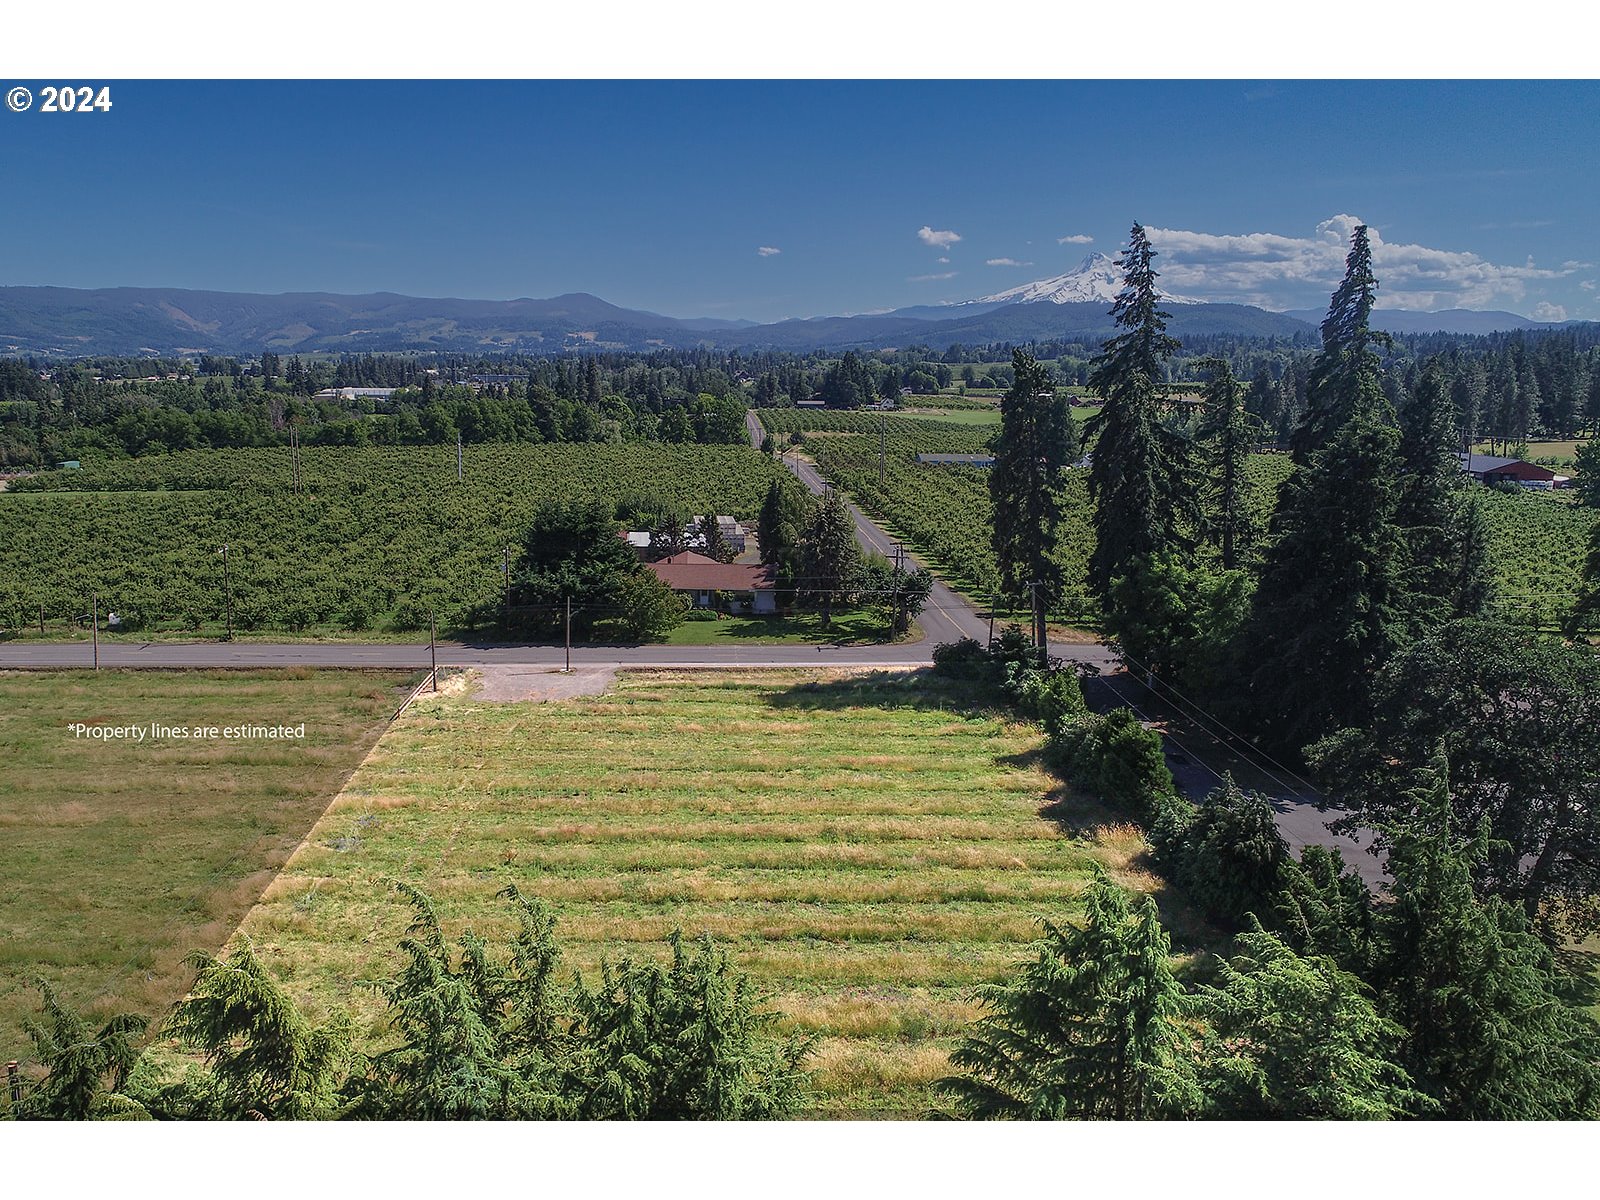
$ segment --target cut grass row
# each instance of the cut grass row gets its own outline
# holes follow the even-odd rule
[[[383,1040],[383,1016],[365,981],[389,972],[407,915],[384,881],[412,881],[432,895],[449,931],[506,932],[510,918],[494,894],[510,883],[552,905],[566,970],[594,971],[603,956],[659,954],[670,931],[712,932],[771,995],[785,1027],[816,1035],[816,1116],[919,1116],[939,1105],[928,1084],[948,1070],[948,1051],[975,1011],[972,986],[1005,976],[1026,953],[1042,916],[1070,919],[1096,861],[1147,890],[1159,885],[1130,864],[1142,844],[1136,834],[1080,816],[1094,834],[1072,834],[1061,822],[1072,803],[1038,761],[1039,731],[971,704],[971,696],[926,676],[783,672],[621,674],[607,694],[542,705],[484,703],[468,695],[425,697],[381,741],[243,926],[261,953],[308,1005],[351,1008],[365,1039]]]

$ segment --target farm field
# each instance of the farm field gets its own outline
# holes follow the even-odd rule
[[[982,449],[983,435],[956,423],[905,418],[902,429],[889,428],[883,486],[879,486],[879,442],[874,415],[870,432],[853,432],[868,413],[800,413],[782,418],[782,423],[805,431],[806,447],[823,474],[846,489],[865,511],[903,538],[949,581],[977,603],[986,605],[999,579],[989,542],[992,517],[986,469],[959,466],[929,467],[915,462],[916,453],[972,453]],[[1599,515],[1561,495],[1502,492],[1486,488],[1482,493],[1492,540],[1498,606],[1503,615],[1547,628],[1558,623],[1579,589],[1589,533]],[[1066,582],[1059,616],[1073,623],[1094,622],[1096,609],[1086,585],[1087,563],[1094,544],[1086,470],[1071,469],[1065,487],[1066,511],[1060,555]],[[1253,454],[1248,467],[1254,502],[1264,528],[1278,488],[1292,468],[1286,454]],[[813,421],[822,429],[807,431]]]
[[[465,482],[456,482],[454,447],[302,449],[303,494],[294,494],[288,450],[194,451],[47,473],[0,493],[0,627],[34,627],[41,607],[55,625],[86,613],[93,593],[104,608],[176,629],[218,630],[226,609],[221,545],[228,544],[236,629],[341,632],[426,631],[429,610],[437,610],[442,631],[500,603],[504,547],[517,544],[540,502],[594,497],[624,507],[670,503],[689,513],[717,512],[753,518],[780,467],[745,446],[581,445],[469,447]]]
[[[1007,973],[1038,934],[1038,917],[1071,918],[1093,861],[1105,862],[1125,883],[1153,891],[1159,882],[1126,866],[1141,840],[1128,828],[1097,829],[1095,841],[1064,832],[1064,823],[1098,825],[1100,817],[1067,797],[1037,762],[1038,729],[967,707],[963,692],[921,675],[850,675],[838,672],[621,673],[605,694],[545,704],[491,704],[464,694],[425,697],[392,727],[243,926],[269,964],[311,1006],[350,1006],[361,1037],[383,1038],[379,1005],[360,981],[382,976],[409,916],[383,881],[397,878],[427,889],[451,933],[502,931],[508,914],[494,894],[510,883],[552,905],[566,969],[591,974],[603,955],[662,954],[667,933],[710,931],[771,996],[785,1027],[817,1034],[815,1116],[921,1116],[937,1104],[928,1084],[947,1071],[947,1055],[960,1028],[976,1014],[969,988]]]
[[[105,672],[0,673],[0,838],[4,844],[5,886],[0,891],[0,1051],[17,1058],[28,1048],[21,1022],[39,1010],[32,979],[41,974],[69,1001],[99,1015],[130,1010],[157,1017],[190,983],[180,959],[191,950],[220,948],[405,698],[408,675],[394,672]],[[76,738],[67,723],[145,725],[155,721],[170,726],[258,724],[304,726],[304,740],[105,741]]]

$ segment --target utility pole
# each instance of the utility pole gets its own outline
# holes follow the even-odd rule
[[[566,659],[564,673],[571,673],[571,599],[569,595],[566,599],[565,634],[565,647]]]
[[[1048,635],[1039,597],[1040,580],[1032,580],[1029,584],[1033,614],[1034,631],[1038,644],[1040,659],[1039,668],[1044,671],[1048,666]]]
[[[436,618],[434,612],[430,611],[430,656],[432,691],[438,693],[436,646]]]
[[[509,613],[511,594],[509,563],[510,547],[505,545],[503,552],[504,591],[502,624],[509,630]]]
[[[998,593],[996,590],[992,595],[989,613],[988,632],[988,644],[992,646],[994,641],[994,629],[995,613],[998,603]]]
[[[98,653],[98,615],[97,596],[92,596],[92,622],[93,662],[94,668],[97,672],[99,668]]]
[[[227,630],[225,640],[233,641],[233,620],[231,586],[231,577],[229,569],[228,552],[228,545],[226,542],[220,550],[224,566]]]

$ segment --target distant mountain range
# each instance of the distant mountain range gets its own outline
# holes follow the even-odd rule
[[[267,295],[174,289],[118,288],[88,290],[48,287],[0,287],[0,353],[63,356],[160,354],[165,355],[402,351],[555,353],[598,349],[640,351],[665,348],[877,349],[922,343],[939,349],[949,345],[1058,339],[1098,341],[1114,332],[1109,310],[1122,282],[1111,258],[1095,253],[1067,273],[961,303],[905,307],[885,313],[788,320],[769,324],[712,318],[681,319],[616,306],[587,293],[506,301],[319,293]],[[1279,313],[1245,305],[1212,303],[1168,295],[1173,336],[1313,337],[1323,314],[1311,310]],[[1394,332],[1478,332],[1541,327],[1541,323],[1511,314],[1455,310],[1432,314],[1382,310],[1373,313],[1373,325]]]
[[[1479,334],[1531,329],[1545,329],[1578,322],[1541,322],[1509,312],[1453,309],[1430,312],[1378,308],[1371,313],[1370,326],[1391,333],[1424,333]],[[1327,313],[1313,310],[1291,310],[1282,314],[1319,326]]]

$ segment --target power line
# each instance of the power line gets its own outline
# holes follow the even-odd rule
[[[1251,763],[1287,791],[1293,793],[1304,790],[1321,799],[1325,799],[1317,788],[1302,776],[1263,750],[1250,739],[1230,727],[1158,675],[1153,670],[1132,657],[1125,650],[1121,650],[1123,657],[1167,691],[1170,700],[1184,712],[1201,723],[1223,731],[1223,736],[1216,738],[1225,745],[1231,741],[1242,748],[1247,759],[1252,755],[1278,768],[1287,776],[1301,785],[1299,789],[1286,786],[1285,780],[1258,762]],[[1211,736],[1218,737],[1214,731]]]

